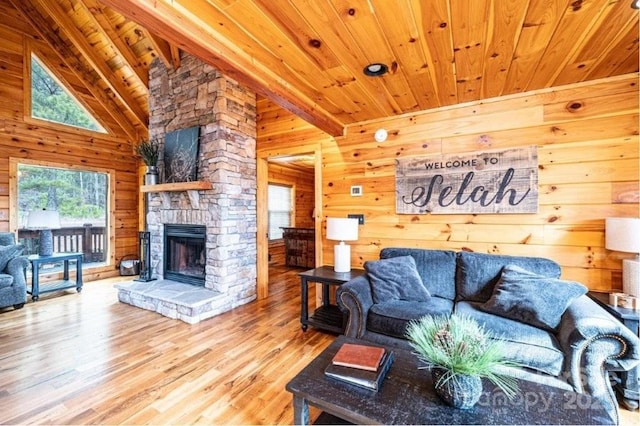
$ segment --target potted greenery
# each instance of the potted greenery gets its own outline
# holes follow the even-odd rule
[[[431,370],[436,394],[448,404],[461,409],[471,408],[480,398],[482,390],[481,378],[486,378],[497,386],[510,398],[515,395],[517,388],[516,378],[500,373],[504,367],[510,367],[518,365],[506,360],[504,356],[505,351],[503,341],[495,338],[475,321],[469,317],[453,314],[449,317],[443,316],[427,316],[409,323],[406,334],[417,357],[427,365],[419,368],[427,368]]]
[[[137,147],[137,152],[140,156],[147,167],[145,178],[145,184],[149,185],[158,183],[158,172],[157,167],[159,156],[159,148],[157,144],[152,141],[146,140],[142,140]]]

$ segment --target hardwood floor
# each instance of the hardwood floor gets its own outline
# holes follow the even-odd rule
[[[41,296],[37,303],[30,302],[21,310],[6,309],[0,313],[0,424],[291,424],[293,417],[290,395],[285,389],[286,383],[336,337],[311,328],[306,332],[301,331],[299,321],[299,287],[298,270],[286,272],[283,268],[271,273],[270,298],[252,303],[195,325],[191,325],[118,302],[114,284],[123,278],[86,283],[81,295],[71,291]],[[623,424],[637,424],[638,414],[621,409]],[[315,300],[312,285],[310,299]],[[312,420],[319,414],[313,409]]]
[[[20,311],[6,310],[0,314],[0,424],[143,424],[231,423],[236,424],[290,424],[292,420],[291,394],[285,391],[285,384],[336,337],[313,329],[301,332],[299,320],[299,270],[272,275],[270,297],[266,300],[252,303],[195,325],[191,325],[118,302],[113,284],[122,278],[86,283],[82,293],[42,295],[37,303],[30,302]]]

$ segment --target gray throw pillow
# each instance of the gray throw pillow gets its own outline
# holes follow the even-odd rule
[[[492,295],[488,301],[478,306],[484,311],[528,324],[540,328],[552,331],[559,325],[562,316],[571,303],[580,296],[586,294],[587,288],[580,283],[541,276],[515,265],[507,265],[503,269],[499,280],[495,287]]]
[[[24,246],[20,244],[18,245],[14,245],[0,246],[0,271],[4,271],[9,261],[14,258],[21,255],[23,251]]]
[[[419,301],[426,301],[430,299],[430,294],[424,285],[420,276],[417,270],[415,261],[412,256],[400,256],[374,261],[369,261],[365,262],[364,267],[369,277],[372,293],[374,303],[381,303],[396,300]]]

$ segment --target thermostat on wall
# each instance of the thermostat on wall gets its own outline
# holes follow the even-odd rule
[[[351,196],[362,196],[362,187],[361,185],[357,185],[355,186],[351,186],[350,191]]]

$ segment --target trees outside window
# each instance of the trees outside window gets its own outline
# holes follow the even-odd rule
[[[62,230],[54,231],[54,235],[65,235],[69,237],[69,245],[64,248],[65,241],[58,240],[59,247],[53,247],[57,251],[82,251],[84,243],[78,242],[87,235],[87,227],[93,228],[94,240],[92,244],[97,251],[92,258],[95,262],[106,253],[107,235],[106,229],[108,214],[108,174],[100,172],[18,164],[18,218],[19,238],[21,230],[25,234],[29,211],[43,209],[59,211]],[[32,237],[24,241],[26,248],[29,253],[37,252],[33,246],[36,242]],[[73,235],[82,235],[73,244],[70,239]]]
[[[36,56],[32,54],[31,59],[31,113],[32,117],[104,133],[105,131],[96,120],[87,111],[65,88],[43,64]]]

